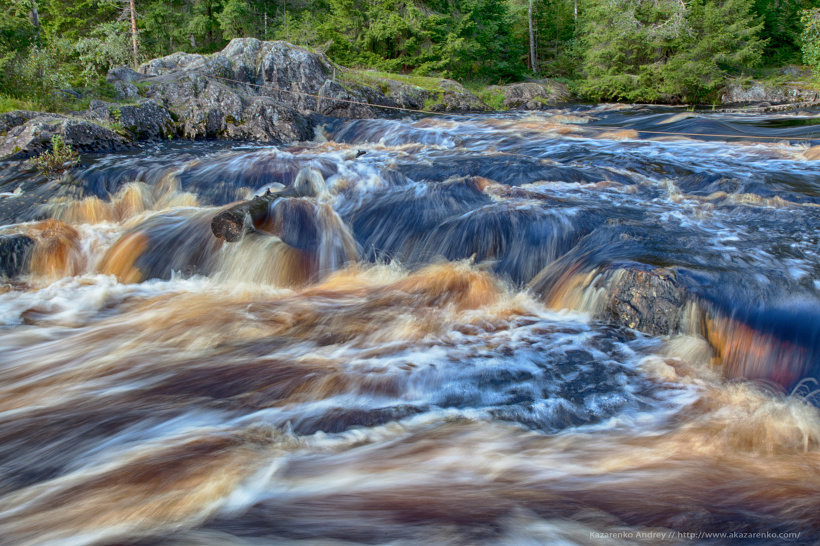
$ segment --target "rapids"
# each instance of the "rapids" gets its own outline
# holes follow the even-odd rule
[[[24,168],[0,164],[0,241],[26,258],[0,277],[0,544],[721,544],[816,543],[820,538],[820,390],[820,238],[819,111],[759,117],[638,107],[603,106],[536,113],[369,120],[321,120],[314,141],[285,146],[217,142],[153,143],[133,152],[83,157],[83,166],[62,182],[46,183]],[[266,216],[237,243],[214,237],[210,220],[237,202],[306,183],[311,192],[271,201]]]

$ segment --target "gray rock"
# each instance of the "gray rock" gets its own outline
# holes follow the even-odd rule
[[[122,127],[138,140],[160,138],[165,138],[175,133],[175,126],[169,111],[154,101],[150,100],[144,100],[135,105],[125,105],[119,107],[119,121]]]
[[[268,97],[254,97],[249,99],[242,114],[243,118],[235,120],[227,119],[223,137],[235,139],[245,139],[274,142],[288,142],[308,140],[313,137],[313,125],[308,118]]]
[[[805,102],[818,100],[819,96],[816,90],[802,87],[796,84],[772,85],[756,82],[747,85],[731,82],[724,89],[721,95],[721,104],[759,103],[764,102],[772,104],[778,104],[794,102]]]
[[[361,103],[366,103],[371,102],[366,95],[356,88],[346,89],[335,81],[327,80],[318,91],[317,94],[322,97],[327,97],[318,100],[316,107],[317,112],[324,115],[337,117],[358,118],[371,118],[376,116],[376,112],[373,107]]]
[[[52,135],[60,135],[65,143],[71,146],[75,151],[87,153],[127,149],[133,146],[130,141],[113,131],[87,120],[71,118],[54,114],[44,114],[11,129],[4,138],[0,139],[0,160],[23,159],[39,155],[50,148]]]
[[[31,111],[17,110],[0,114],[0,136],[4,136],[9,130],[23,124],[36,117],[42,115],[41,113]]]
[[[116,96],[121,100],[128,100],[133,99],[139,96],[139,88],[132,83],[118,81],[113,84],[115,88],[116,92]]]
[[[144,63],[138,71],[146,76],[141,93],[171,111],[177,123],[177,133],[186,138],[248,138],[277,139],[285,135],[304,135],[310,116],[316,113],[330,116],[355,118],[374,117],[383,113],[376,105],[399,107],[421,110],[428,100],[436,101],[435,110],[448,112],[471,111],[486,111],[487,107],[458,83],[450,80],[441,80],[441,91],[435,92],[387,79],[379,79],[378,88],[337,80],[336,76],[343,76],[345,70],[335,66],[323,56],[282,41],[263,42],[253,38],[239,38],[231,41],[222,51],[211,56],[178,53]],[[272,119],[279,123],[291,123],[291,127],[272,127]],[[252,118],[258,114],[264,117],[256,122]],[[263,96],[270,101],[258,101]]]
[[[556,104],[567,102],[571,100],[571,94],[566,85],[546,79],[536,81],[510,84],[503,86],[491,86],[487,89],[492,92],[500,93],[504,96],[503,105],[509,109],[515,109],[538,110],[550,108]]]
[[[81,114],[88,119],[109,124],[118,124],[133,138],[138,140],[163,139],[175,134],[176,126],[168,110],[153,100],[145,99],[138,103],[123,105],[96,100],[90,102],[88,111]]]
[[[128,67],[122,66],[110,68],[106,76],[107,81],[111,83],[119,82],[132,83],[144,79],[146,76]]]

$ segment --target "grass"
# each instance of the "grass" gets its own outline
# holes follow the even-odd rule
[[[99,81],[87,86],[73,89],[83,97],[78,99],[69,93],[58,91],[43,96],[13,96],[6,94],[0,93],[0,113],[18,110],[29,110],[62,114],[87,110],[91,101],[95,99],[107,101],[115,101],[119,103],[132,103],[136,100],[123,100],[117,99],[115,87],[103,78]]]
[[[505,96],[502,90],[498,87],[494,88],[485,87],[481,89],[472,91],[481,101],[494,110],[498,111],[503,110],[507,110],[507,107],[503,103],[505,99]]]
[[[411,85],[421,89],[433,92],[442,92],[446,90],[441,85],[441,78],[437,78],[412,75],[403,75],[377,71],[373,70],[353,69],[349,69],[345,68],[340,71],[341,79],[348,82],[373,87],[380,87],[384,86],[386,80]]]
[[[20,99],[8,96],[9,95],[0,94],[0,113],[4,113],[16,110],[39,110],[41,105],[37,102],[29,99]]]

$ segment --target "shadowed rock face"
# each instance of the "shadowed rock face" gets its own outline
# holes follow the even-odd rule
[[[84,152],[110,151],[128,149],[133,146],[130,141],[112,130],[89,121],[53,114],[41,114],[9,129],[5,137],[0,138],[0,161],[23,159],[39,155],[50,148],[50,142],[53,135],[60,135],[64,142],[72,147],[75,151]],[[12,123],[25,118],[18,111],[11,114],[18,114],[17,119],[12,119]]]
[[[20,234],[14,235],[0,236],[0,277],[14,278],[27,272],[31,251],[35,241],[30,237]]]

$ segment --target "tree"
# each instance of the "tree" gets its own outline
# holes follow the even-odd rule
[[[760,63],[765,42],[757,38],[763,26],[753,15],[751,0],[692,0],[687,17],[688,32],[681,36],[676,52],[663,69],[664,91],[691,100],[703,99],[722,87],[728,70],[739,67],[751,67]]]
[[[751,66],[760,61],[764,42],[757,37],[762,27],[752,12],[752,0],[693,0],[687,5],[681,0],[602,0],[591,2],[584,26],[585,47],[583,67],[586,77],[580,88],[586,96],[595,100],[621,100],[654,102],[660,100],[700,100],[715,92],[724,82],[728,69],[742,65]]]
[[[137,31],[136,18],[135,0],[129,0],[130,13],[131,23],[131,32],[133,49],[133,53],[134,69],[136,70],[139,64],[138,59]]]
[[[820,70],[820,7],[802,11],[801,18],[802,30],[800,38],[802,57],[803,62],[815,70]]]

